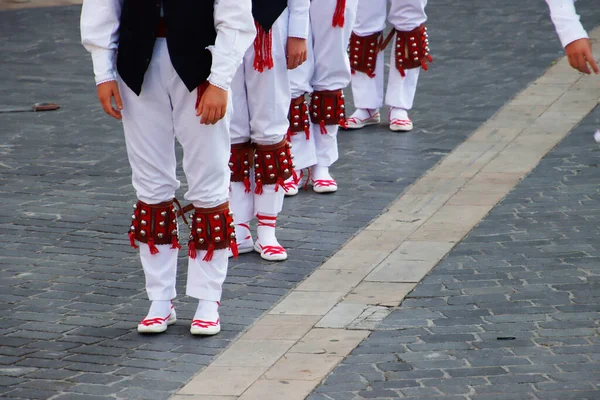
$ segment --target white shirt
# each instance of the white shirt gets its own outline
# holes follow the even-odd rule
[[[550,9],[551,17],[563,47],[565,47],[573,41],[584,38],[588,38],[587,33],[581,24],[579,16],[576,12],[574,1],[576,0],[546,0]]]
[[[254,40],[256,31],[251,12],[252,7],[251,0],[214,0],[214,21],[217,34],[215,45],[208,47],[212,54],[212,60],[211,73],[208,79],[210,83],[223,89],[228,90],[234,75],[242,62],[243,56]],[[82,43],[92,56],[96,84],[116,80],[115,58],[118,46],[120,17],[123,0],[84,0],[80,23]]]
[[[310,0],[288,0],[289,19],[288,24],[288,37],[306,39],[308,38],[309,24],[310,23],[309,18]]]

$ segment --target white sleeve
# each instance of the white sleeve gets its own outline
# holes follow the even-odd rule
[[[576,12],[574,0],[546,0],[550,9],[551,17],[563,47],[565,47],[572,42],[576,40],[589,37],[588,36],[580,21],[579,16]]]
[[[211,73],[208,79],[211,84],[228,91],[234,75],[241,64],[246,51],[253,42],[256,35],[256,30],[252,13],[252,5],[251,0],[215,0],[214,19],[217,34],[215,45],[208,47],[212,54],[212,62]]]
[[[96,84],[98,84],[116,79],[115,64],[115,57],[118,45],[119,33],[119,25],[122,3],[123,0],[85,0],[83,4],[80,23],[82,45],[91,53],[95,77]]]
[[[309,16],[310,0],[288,0],[289,19],[288,32],[288,37],[307,39],[309,28]]]

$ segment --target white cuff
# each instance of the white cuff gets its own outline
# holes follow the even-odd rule
[[[288,30],[288,37],[292,37],[296,38],[307,39],[309,30],[309,20],[308,13],[294,13],[290,12]]]
[[[116,80],[116,75],[114,65],[114,59],[116,52],[113,50],[104,49],[100,48],[94,48],[92,52],[91,52],[94,70],[95,80],[97,85],[101,83],[106,82],[112,80]]]
[[[243,54],[238,54],[234,51],[224,52],[220,51],[212,45],[208,47],[212,54],[212,60],[211,73],[208,79],[210,83],[224,90],[229,90],[231,83],[236,72],[241,65],[243,57]]]

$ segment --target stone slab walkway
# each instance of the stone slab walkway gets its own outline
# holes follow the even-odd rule
[[[413,118],[419,128],[411,135],[394,135],[382,127],[342,135],[341,144],[342,159],[335,172],[343,187],[335,196],[317,196],[306,192],[286,202],[281,237],[290,250],[291,261],[279,264],[263,263],[254,255],[233,263],[222,309],[226,329],[218,337],[200,341],[187,335],[186,316],[191,317],[195,305],[184,297],[176,303],[183,322],[171,328],[168,334],[152,339],[135,334],[134,325],[147,309],[140,268],[123,235],[126,225],[123,216],[133,199],[120,125],[104,117],[94,97],[90,61],[78,42],[78,6],[0,12],[0,24],[8,34],[0,36],[0,49],[4,57],[0,72],[4,83],[0,86],[0,106],[21,106],[40,101],[57,101],[63,109],[52,113],[0,114],[0,197],[0,271],[2,290],[0,294],[0,396],[7,398],[45,399],[168,398],[294,287],[388,206],[397,196],[467,137],[509,99],[538,76],[561,54],[557,44],[547,39],[553,35],[543,4],[523,4],[515,0],[505,2],[501,10],[481,5],[459,10],[450,0],[430,9],[431,24],[436,24],[436,67],[423,77]],[[595,19],[600,12],[582,4],[582,9]],[[465,31],[460,21],[469,21],[473,30]],[[181,268],[180,281],[184,281],[186,268]],[[502,16],[503,24],[495,23]]]

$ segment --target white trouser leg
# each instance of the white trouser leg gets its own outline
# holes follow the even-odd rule
[[[352,76],[351,86],[353,95],[354,104],[357,109],[378,109],[382,107],[384,98],[384,53],[382,50],[378,55],[375,70],[375,77],[371,78],[366,74],[362,72],[356,71]]]
[[[312,88],[310,81],[314,71],[314,59],[312,45],[313,44],[311,31],[307,40],[307,61],[297,68],[292,70],[288,70],[288,75],[290,82],[291,98],[296,98],[306,93],[312,93]],[[304,169],[316,164],[317,160],[314,135],[319,132],[311,129],[308,140],[302,131],[291,137],[292,149],[294,156],[294,164],[296,170]]]
[[[386,97],[386,104],[392,107],[408,110],[412,109],[417,87],[418,79],[420,72],[420,68],[405,70],[406,76],[402,77],[400,73],[393,63],[390,67]]]
[[[175,138],[169,94],[166,85],[170,72],[171,65],[164,39],[158,39],[155,46],[151,63],[146,73],[142,91],[139,97],[128,88],[120,78],[118,82],[124,105],[123,113],[123,123],[128,157],[132,170],[132,181],[139,200],[149,204],[158,204],[172,199],[180,185],[176,177]],[[175,287],[177,267],[177,250],[170,249],[171,245],[158,245],[159,253],[155,255],[150,254],[149,247],[143,244],[138,249],[145,276],[147,294],[150,300],[170,300],[176,297]]]
[[[228,262],[228,250],[223,250],[215,250],[211,261],[203,261],[204,251],[198,253],[198,256],[194,259],[189,259],[186,293],[188,296],[199,299],[213,301],[221,301],[222,285],[226,277]]]
[[[235,224],[243,223],[247,223],[253,219],[255,215],[254,204],[254,192],[252,191],[247,193],[243,182],[231,182],[230,201],[230,209],[233,214]],[[245,238],[238,238],[238,242]]]
[[[347,47],[356,16],[358,0],[346,0],[345,23],[343,27],[333,27],[332,20],[338,0],[312,0],[310,10],[311,25],[313,36],[313,46],[315,65],[311,85],[315,91],[326,90],[336,90],[344,88],[349,84],[351,77],[350,65],[347,54]]]
[[[400,31],[411,31],[427,21],[427,17],[425,10],[428,0],[391,0],[390,10],[388,19],[391,25]]]
[[[412,108],[420,72],[420,68],[406,70],[406,77],[403,78],[395,66],[395,59],[392,57],[390,64],[390,72],[387,89],[386,98],[386,104],[392,107],[408,110]],[[424,23],[427,19],[425,8],[427,4],[427,0],[391,0],[390,12],[388,19],[391,25],[400,31],[411,31]]]
[[[250,121],[251,142],[263,145],[277,144],[285,138],[289,126],[288,115],[291,96],[286,57],[288,13],[286,9],[272,26],[272,56],[274,65],[272,69],[265,69],[262,73],[254,70],[254,48],[250,47],[244,57],[243,65]]]
[[[237,71],[234,76],[231,85],[233,114],[231,121],[231,144],[237,144],[244,143],[250,141],[250,120],[246,87],[245,80],[245,70],[243,64]]]
[[[333,27],[332,22],[337,0],[312,0],[310,12],[311,20],[311,26],[313,34],[313,48],[315,63],[315,69],[311,84],[314,91],[343,89],[348,85],[351,79],[350,65],[347,54],[347,47],[356,16],[358,0],[346,0],[345,23],[343,27]],[[311,123],[311,132],[314,132],[318,166],[329,167],[338,159],[338,152],[337,139],[338,125],[330,125],[326,127],[327,133],[321,135],[319,126]]]
[[[377,59],[377,63],[375,71],[375,77],[371,78],[364,73],[356,71],[352,76],[352,90],[355,108],[364,109],[378,109],[383,105],[384,91],[384,57],[383,52],[380,52]],[[358,0],[358,4],[356,20],[352,31],[359,36],[368,36],[384,30],[386,25],[386,12],[387,0]]]

